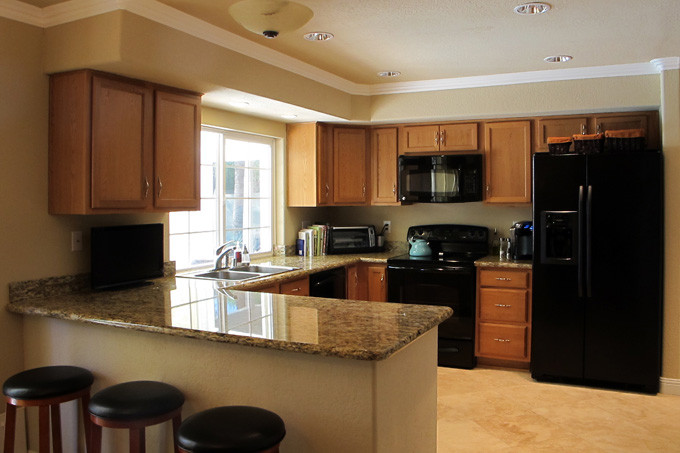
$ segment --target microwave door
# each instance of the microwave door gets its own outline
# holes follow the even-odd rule
[[[432,201],[437,202],[455,201],[460,199],[459,180],[460,182],[460,170],[457,168],[448,168],[444,165],[436,165],[432,170]]]

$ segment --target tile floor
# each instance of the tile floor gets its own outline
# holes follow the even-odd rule
[[[482,452],[519,453],[529,452],[572,453],[635,452],[680,452],[680,396],[666,395],[648,395],[557,384],[539,383],[531,379],[529,372],[485,367],[479,367],[473,370],[438,368],[438,453]]]

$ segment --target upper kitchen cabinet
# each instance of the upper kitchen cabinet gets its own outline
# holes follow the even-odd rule
[[[548,152],[547,138],[551,137],[570,137],[576,134],[586,134],[588,129],[588,117],[583,116],[577,117],[565,117],[537,118],[535,122],[536,126],[536,152]]]
[[[526,121],[506,121],[485,123],[485,168],[486,186],[484,202],[488,203],[511,204],[531,203],[531,121]]]
[[[287,170],[287,200],[288,206],[301,207],[309,207],[329,205],[333,203],[333,164],[331,127],[320,123],[298,123],[287,125],[287,141],[286,148]]]
[[[200,95],[155,85],[145,82],[87,70],[51,75],[50,80],[49,191],[49,213],[54,214],[89,214],[155,212],[200,209],[199,170]]]
[[[400,129],[400,137],[399,154],[412,153],[430,153],[464,151],[478,151],[478,123],[449,123],[451,124],[431,125],[418,125],[402,126]]]
[[[369,159],[367,133],[366,128],[348,127],[333,127],[333,205],[365,205],[369,200],[368,188],[369,168]]]
[[[371,183],[372,187],[371,196],[371,205],[399,205],[397,190],[398,161],[397,140],[398,135],[396,126],[388,128],[380,128],[372,130],[371,135]]]

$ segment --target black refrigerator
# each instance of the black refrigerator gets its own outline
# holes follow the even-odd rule
[[[534,229],[531,373],[534,380],[563,381],[632,389],[650,393],[658,393],[661,362],[662,286],[663,282],[663,165],[660,151],[634,153],[573,155],[535,154],[533,160],[533,215]]]

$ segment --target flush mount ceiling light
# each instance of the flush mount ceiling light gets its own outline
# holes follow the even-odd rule
[[[293,114],[282,114],[281,117],[285,119],[293,119],[297,118],[297,115]]]
[[[313,16],[312,10],[305,6],[291,1],[279,0],[243,0],[233,4],[229,8],[229,13],[234,19],[238,23],[248,30],[254,33],[259,34],[271,39],[276,37],[281,33],[292,31],[301,27],[309,21]]]
[[[245,101],[229,101],[229,104],[235,107],[239,107],[244,108],[249,106],[250,104],[249,102]]]
[[[550,5],[546,3],[536,2],[532,2],[519,5],[514,8],[514,12],[521,15],[537,15],[545,13],[551,9]]]
[[[333,34],[325,32],[311,32],[303,35],[305,40],[314,41],[326,41],[331,39],[335,36]]]
[[[549,56],[544,58],[544,62],[545,61],[549,63],[561,63],[570,61],[573,57],[569,55],[557,55],[553,56]]]
[[[401,72],[397,71],[382,71],[377,73],[377,75],[380,77],[396,77],[401,75]]]

